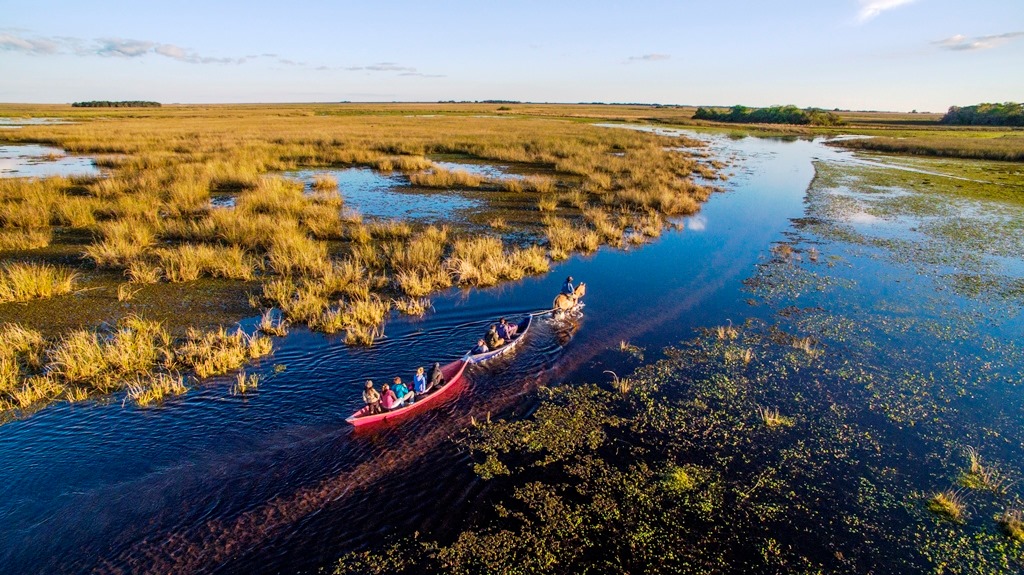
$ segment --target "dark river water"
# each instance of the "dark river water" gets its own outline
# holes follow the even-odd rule
[[[156,409],[123,408],[119,396],[107,403],[60,404],[0,427],[0,569],[3,573],[140,572],[313,572],[342,553],[398,530],[440,533],[455,528],[487,486],[474,479],[465,456],[449,441],[471,418],[523,409],[526,395],[539,385],[608,380],[607,369],[626,374],[637,363],[617,349],[623,339],[646,349],[647,360],[659,358],[661,348],[691,337],[694,328],[754,316],[741,283],[802,211],[803,195],[814,174],[812,160],[849,157],[817,142],[713,138],[709,143],[717,156],[735,156],[734,174],[694,217],[650,244],[623,251],[607,249],[558,264],[550,274],[485,290],[451,291],[433,298],[435,311],[421,319],[392,318],[385,339],[371,348],[348,348],[337,338],[297,330],[276,341],[274,355],[246,369],[266,377],[257,391],[244,398],[230,395],[228,379],[214,379]],[[365,379],[411,378],[415,367],[458,358],[497,316],[513,317],[548,308],[564,277],[570,274],[589,287],[582,319],[558,322],[539,316],[523,345],[510,358],[468,370],[468,385],[443,405],[386,429],[356,433],[343,419],[360,406],[360,386]]]

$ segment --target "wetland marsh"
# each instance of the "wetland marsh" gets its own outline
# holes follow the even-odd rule
[[[46,366],[74,330],[100,326],[101,349],[151,333],[163,357],[141,369],[109,368],[105,381],[142,374],[193,374],[201,332],[238,322],[244,334],[256,334],[264,308],[293,320],[286,336],[273,338],[273,352],[228,368],[259,377],[256,389],[232,394],[232,377],[186,378],[188,392],[142,408],[111,382],[69,402],[65,390],[11,415],[0,428],[1,481],[9,495],[0,506],[0,562],[17,572],[315,572],[324,565],[339,572],[610,572],[1017,572],[1024,558],[1019,538],[1022,393],[1023,178],[1019,164],[858,155],[809,139],[764,139],[667,130],[654,134],[565,120],[577,111],[469,121],[423,105],[398,118],[317,107],[157,111],[140,125],[116,124],[117,146],[77,125],[23,127],[17,137],[92,155],[116,174],[112,183],[67,179],[29,189],[5,187],[6,234],[49,228],[50,244],[2,252],[5,262],[40,262],[76,270],[78,293],[0,306],[4,320],[48,331],[13,355],[18,377],[50,377]],[[460,356],[490,321],[543,309],[567,273],[589,284],[584,316],[575,322],[538,321],[523,347],[499,365],[471,370],[466,389],[437,409],[372,434],[355,434],[343,421],[359,404],[359,384]],[[344,321],[332,333],[323,313],[356,314],[357,302],[388,302],[429,297],[425,316],[386,313],[365,347]],[[177,282],[171,250],[207,244],[222,259],[240,247],[239,268],[198,265],[196,278]],[[544,261],[525,277],[467,250],[483,235],[499,239],[487,252],[516,261],[539,244]],[[127,232],[112,226],[125,217],[153,235],[140,252],[82,252]],[[269,120],[233,135],[222,116],[270,115]],[[191,160],[166,167],[155,134]],[[438,266],[448,273],[412,281],[399,274]],[[562,225],[594,240],[558,245]],[[202,173],[203,189],[174,186],[182,174]],[[627,111],[597,107],[586,114],[597,122]],[[24,207],[53,192],[43,217]],[[456,133],[455,141],[431,142],[439,124]],[[403,132],[393,141],[378,141],[380,124]],[[381,508],[381,496],[399,491],[403,504]],[[135,317],[163,320],[162,334]],[[189,127],[194,113],[214,132]],[[60,317],[87,305],[82,321]],[[246,216],[235,221],[216,211],[228,208]],[[122,301],[117,294],[123,283],[136,293]],[[132,209],[125,195],[158,213]],[[240,221],[261,223],[246,236]]]

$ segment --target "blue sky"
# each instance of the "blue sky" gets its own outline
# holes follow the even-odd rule
[[[1017,0],[771,0],[745,2],[726,0],[539,2],[434,1],[290,2],[239,1],[115,2],[92,1],[0,0],[0,102],[60,103],[98,99],[145,99],[169,103],[357,101],[418,101],[503,99],[545,102],[633,102],[764,106],[778,104],[850,109],[943,111],[951,105],[1024,100],[1024,2]]]

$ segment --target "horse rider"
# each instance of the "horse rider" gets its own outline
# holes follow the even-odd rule
[[[569,297],[573,298],[575,294],[575,289],[572,283],[573,281],[573,276],[568,276],[565,281],[561,289],[561,293]]]

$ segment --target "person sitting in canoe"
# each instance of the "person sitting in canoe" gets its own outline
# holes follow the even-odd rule
[[[393,390],[399,401],[408,404],[414,403],[415,399],[415,394],[402,382],[400,378],[395,378],[393,386]]]
[[[476,346],[469,352],[473,355],[481,354],[489,351],[489,347],[488,347],[483,339],[479,339]]]
[[[426,378],[424,367],[420,366],[417,370],[414,376],[414,392],[419,395],[425,394],[431,389]]]
[[[366,404],[368,414],[375,414],[381,412],[381,396],[374,388],[373,380],[367,380],[365,384],[363,395],[363,399]]]
[[[518,326],[514,324],[508,323],[503,316],[499,321],[497,328],[497,335],[506,341],[510,341],[514,336],[518,328]]]
[[[492,324],[485,337],[485,341],[488,347],[493,350],[505,344],[505,340],[498,335],[496,324]]]
[[[405,402],[405,398],[399,399],[393,390],[387,384],[383,384],[381,394],[381,404],[384,409],[389,411],[397,409],[403,406]],[[400,378],[395,377],[395,383],[400,383]]]
[[[430,389],[438,389],[446,383],[439,361],[435,363],[431,370],[429,377],[430,384],[429,385]]]

